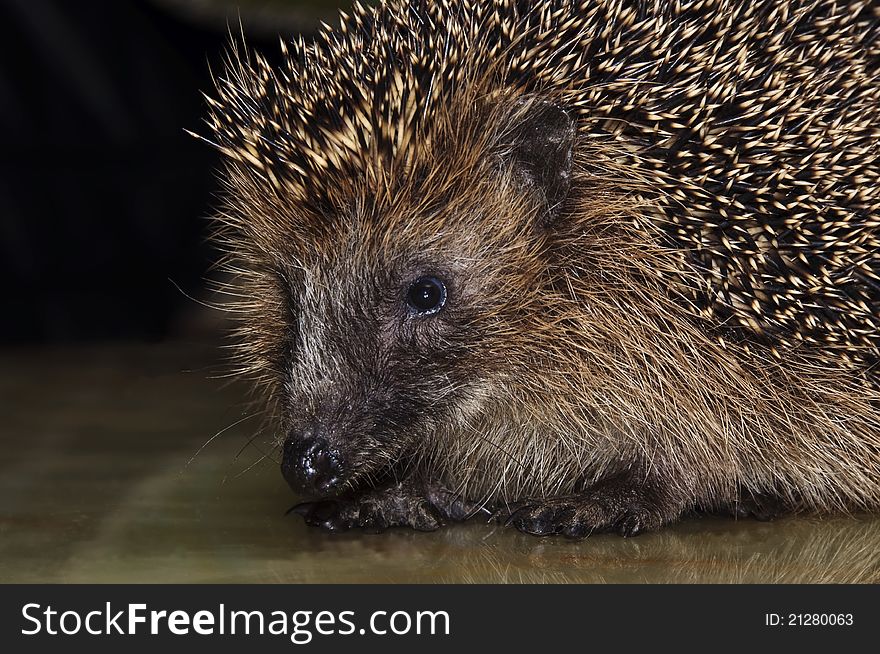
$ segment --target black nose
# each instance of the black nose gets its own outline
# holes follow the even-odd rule
[[[341,460],[338,451],[330,447],[324,438],[305,435],[290,436],[283,444],[282,472],[289,485],[297,492],[312,493],[323,495],[331,493],[341,482]]]

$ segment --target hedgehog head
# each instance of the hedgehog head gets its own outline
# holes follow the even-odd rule
[[[238,56],[228,79],[219,83],[221,99],[213,101],[213,141],[227,156],[220,240],[226,243],[241,315],[240,354],[244,367],[262,382],[276,409],[285,476],[294,488],[316,496],[331,495],[372,482],[409,464],[437,430],[470,420],[508,372],[506,347],[512,333],[528,332],[530,300],[538,301],[548,228],[563,210],[568,194],[576,129],[570,114],[550,98],[514,91],[499,94],[490,84],[473,84],[447,99],[430,120],[419,118],[430,99],[428,81],[407,77],[393,86],[394,104],[382,95],[390,92],[381,84],[372,84],[373,96],[356,108],[349,99],[331,104],[328,89],[308,91],[309,110],[304,109],[306,90],[260,60],[248,65]]]

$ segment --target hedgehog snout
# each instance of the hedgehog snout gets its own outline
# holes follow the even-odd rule
[[[342,458],[338,450],[330,446],[327,440],[317,430],[307,429],[301,433],[289,435],[283,445],[282,463],[281,467],[284,478],[295,492],[319,496],[332,495],[343,483]]]

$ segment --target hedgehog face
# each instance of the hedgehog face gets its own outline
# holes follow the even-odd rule
[[[537,223],[553,215],[566,191],[573,126],[565,113],[546,101],[517,104],[513,127],[506,129],[501,146],[450,169],[473,166],[467,186],[453,179],[411,177],[380,197],[367,186],[342,181],[332,185],[338,195],[319,221],[325,232],[292,252],[280,295],[288,306],[283,386],[279,400],[285,416],[282,471],[293,489],[315,496],[333,495],[405,473],[405,467],[424,462],[440,433],[474,420],[492,390],[509,371],[506,339],[524,324],[530,297],[535,296],[541,270],[543,228]]]
[[[296,303],[288,333],[292,339],[287,379],[282,391],[285,419],[282,469],[286,479],[297,490],[318,496],[334,494],[347,487],[378,482],[417,450],[420,441],[454,412],[457,391],[469,384],[462,372],[472,334],[458,276],[435,257],[432,262],[404,260],[381,267],[359,256],[352,259],[340,257],[331,264],[328,258],[302,269],[290,292]]]
[[[316,496],[332,495],[350,488],[376,484],[416,462],[442,430],[472,418],[492,381],[502,355],[496,333],[513,320],[520,309],[520,297],[530,291],[510,285],[508,267],[536,269],[532,240],[525,230],[475,239],[458,229],[419,240],[405,231],[379,248],[364,227],[351,229],[343,246],[303,260],[289,281],[291,309],[284,337],[289,339],[285,382],[279,393],[285,416],[282,473],[294,489]]]

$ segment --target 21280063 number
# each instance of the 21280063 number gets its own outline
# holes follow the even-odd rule
[[[853,623],[853,614],[804,613],[792,613],[788,615],[787,626],[851,626]]]

